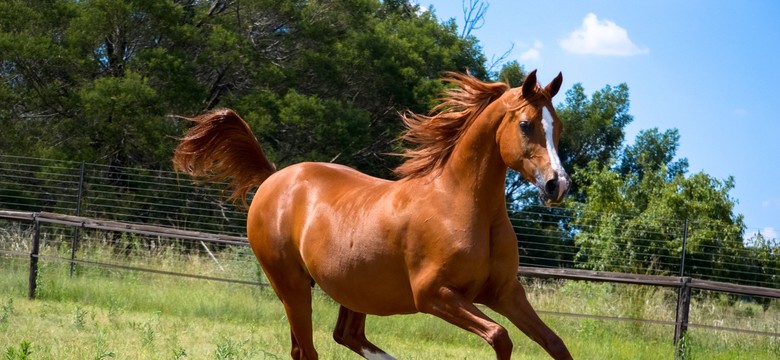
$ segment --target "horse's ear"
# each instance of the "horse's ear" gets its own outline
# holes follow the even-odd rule
[[[531,97],[534,93],[537,82],[536,74],[536,70],[532,70],[527,76],[523,82],[522,87],[522,95],[526,98]]]
[[[562,84],[562,74],[560,71],[559,74],[545,87],[545,91],[549,94],[550,98],[554,97],[558,92],[559,91]]]

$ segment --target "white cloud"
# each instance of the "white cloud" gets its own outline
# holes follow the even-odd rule
[[[613,22],[608,20],[599,20],[595,14],[590,13],[585,16],[582,23],[582,27],[571,32],[567,38],[559,40],[559,45],[566,51],[577,54],[609,56],[631,56],[649,53],[649,49],[639,47],[632,42],[628,35],[627,31]]]
[[[520,60],[525,61],[538,61],[541,55],[540,50],[542,49],[543,45],[540,40],[536,40],[527,50],[520,55]]]

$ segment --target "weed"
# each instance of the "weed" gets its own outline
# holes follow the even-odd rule
[[[35,293],[37,294],[41,294],[44,289],[45,291],[43,278],[42,274],[48,267],[48,265],[39,261],[37,264],[37,273],[35,279]]]
[[[5,354],[5,360],[24,360],[29,359],[32,352],[32,347],[31,343],[26,341],[22,341],[19,346],[18,350],[12,346],[8,347]]]
[[[107,349],[106,340],[106,334],[103,332],[99,332],[96,337],[96,350],[94,360],[101,360],[109,358],[116,358],[116,353]]]
[[[675,360],[684,360],[692,358],[691,353],[691,340],[688,335],[684,333],[681,337],[678,342],[677,347],[675,354]]]
[[[145,346],[151,347],[153,345],[155,338],[155,332],[153,327],[150,322],[145,322],[141,327],[141,343]]]
[[[4,304],[0,310],[0,328],[4,328],[8,325],[9,319],[12,314],[14,310],[13,303],[13,298],[9,298],[6,303],[7,304]]]
[[[51,306],[47,303],[42,303],[39,310],[39,315],[41,319],[46,318],[49,313],[50,307]]]
[[[187,355],[185,349],[181,347],[178,347],[173,350],[173,360],[179,360],[184,358],[188,356]]]
[[[228,337],[222,337],[221,342],[217,344],[217,347],[214,354],[216,360],[234,360],[242,358],[241,354],[242,350],[242,346],[247,342],[241,343],[236,343]]]
[[[83,330],[86,324],[85,316],[86,316],[88,312],[81,307],[80,305],[76,305],[76,306],[73,313],[73,325],[74,325],[76,329]]]
[[[112,324],[117,325],[121,316],[123,312],[123,307],[116,298],[112,297],[109,301],[108,308],[108,319]]]

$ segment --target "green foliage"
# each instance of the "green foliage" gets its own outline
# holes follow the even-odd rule
[[[672,179],[679,175],[684,175],[688,169],[688,163],[686,158],[673,161],[675,157],[680,138],[678,129],[669,129],[662,133],[656,128],[651,129],[640,131],[633,145],[627,146],[619,157],[619,163],[616,167],[616,171],[623,175],[634,174],[637,180],[642,180],[645,171],[656,173],[665,169],[666,171],[667,180]]]
[[[72,322],[74,326],[77,330],[82,330],[85,328],[87,311],[85,311],[80,305],[76,305],[73,312],[73,317]]]
[[[575,182],[580,182],[585,198],[583,202],[569,204],[583,215],[573,220],[574,226],[583,230],[574,236],[579,249],[577,257],[580,266],[599,270],[641,272],[680,273],[678,261],[681,257],[683,234],[682,220],[687,220],[695,230],[688,233],[687,250],[690,255],[686,271],[700,276],[722,278],[739,278],[734,267],[734,254],[743,249],[742,235],[745,227],[741,215],[734,215],[734,200],[728,195],[735,185],[732,177],[722,181],[701,172],[687,176],[680,172],[688,162],[684,159],[672,162],[679,140],[676,129],[662,133],[654,129],[639,134],[634,145],[625,150],[620,164],[612,168],[591,160],[586,169],[575,174]]]
[[[504,82],[508,84],[512,87],[517,87],[521,85],[527,75],[524,68],[516,61],[511,61],[503,65],[498,75],[498,80]]]
[[[256,136],[264,140],[266,152],[282,164],[290,164],[305,161],[327,161],[340,160],[341,154],[353,154],[361,150],[370,140],[368,136],[371,124],[371,117],[369,113],[350,104],[339,101],[303,95],[291,90],[281,98],[269,93],[255,100],[266,105],[258,108],[267,111],[248,111],[245,117],[251,124],[260,129]]]
[[[24,360],[29,359],[32,352],[32,344],[27,341],[22,341],[19,346],[19,350],[12,346],[10,346],[6,349],[5,358],[7,360]]]
[[[0,310],[0,328],[6,328],[8,325],[10,316],[12,315],[14,310],[13,303],[13,298],[8,298],[7,302],[2,307]]]
[[[215,107],[234,107],[251,119],[263,142],[271,142],[273,160],[282,166],[302,160],[336,160],[373,174],[388,175],[398,159],[380,155],[392,152],[401,125],[396,112],[406,109],[426,112],[443,85],[436,80],[444,70],[469,71],[485,79],[484,57],[475,38],[460,38],[453,22],[441,24],[432,12],[421,12],[407,1],[383,2],[371,0],[314,1],[184,2],[141,0],[90,0],[86,1],[52,0],[3,2],[0,9],[0,125],[9,130],[0,134],[0,153],[105,163],[121,167],[165,168],[184,125],[167,115],[193,115]]]
[[[179,360],[187,357],[187,355],[186,350],[180,347],[178,348],[173,349],[172,354],[173,352],[173,359],[175,360]]]
[[[603,89],[596,92],[588,99],[581,84],[576,84],[566,92],[566,98],[564,102],[556,111],[564,126],[564,130],[559,145],[559,153],[561,160],[569,174],[575,174],[577,168],[585,168],[592,160],[603,165],[617,156],[625,136],[625,127],[633,121],[633,117],[629,113],[629,94],[627,85],[623,84],[613,87],[608,85]],[[574,188],[570,193],[578,198],[582,195]]]

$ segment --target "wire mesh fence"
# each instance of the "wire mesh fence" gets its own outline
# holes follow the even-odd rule
[[[193,184],[191,178],[181,178],[174,172],[170,171],[120,167],[95,164],[0,155],[0,208],[9,210],[32,211],[43,211],[144,224],[152,224],[181,229],[206,231],[239,236],[245,233],[245,213],[226,203],[220,184]]]
[[[586,213],[575,209],[508,206],[517,237],[521,265],[540,268],[580,268],[637,274],[682,276],[780,289],[779,247],[772,241],[745,241],[718,231],[718,225],[690,222],[685,219],[641,219],[620,214]],[[245,237],[245,213],[224,202],[223,184],[193,184],[191,179],[170,171],[111,167],[106,165],[5,156],[0,156],[0,209],[75,215],[82,219],[106,219],[126,223]],[[86,226],[67,222],[47,221],[45,226],[33,226],[31,222],[0,219],[0,256],[4,259],[36,258],[44,260],[48,272],[70,273],[78,276],[98,272],[100,276],[116,278],[120,281],[132,280],[138,271],[254,285],[267,285],[260,267],[246,243],[200,240],[196,237],[162,236],[147,232],[126,231],[120,226],[113,229]],[[777,324],[768,326],[752,317],[733,317],[744,322],[730,327],[715,323],[699,304],[710,304],[708,290],[693,290],[691,326],[773,337],[777,334]],[[550,307],[541,313],[573,317],[651,323],[677,327],[681,322],[670,308],[658,313],[595,313]],[[751,304],[768,309],[778,302],[772,297],[751,295]],[[40,248],[33,251],[30,239],[37,230]]]
[[[554,268],[576,268],[656,275],[690,276],[695,278],[774,288],[780,288],[780,247],[775,240],[745,241],[719,224],[689,222],[685,219],[649,219],[617,214],[583,212],[576,209],[510,206],[510,217],[518,238],[521,265]],[[0,210],[42,211],[138,224],[158,225],[170,228],[238,236],[245,236],[245,212],[225,202],[224,184],[194,184],[191,178],[170,171],[119,167],[97,164],[0,155]],[[186,253],[206,251],[207,247],[197,242],[148,238],[140,235],[100,234],[91,231],[67,230],[63,228],[56,234],[45,234],[52,242],[51,248],[61,249],[58,256],[88,261],[90,245],[108,248],[117,256],[116,246],[126,246],[126,261],[141,261],[142,256],[161,251]],[[227,256],[235,251],[218,247],[212,250],[214,257]],[[73,243],[69,248],[74,254],[62,254],[67,239]],[[1,245],[4,252],[14,251],[11,245]]]

